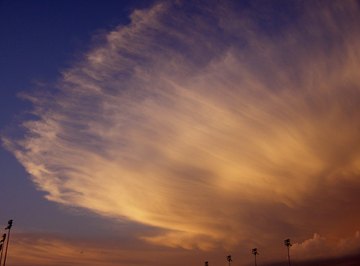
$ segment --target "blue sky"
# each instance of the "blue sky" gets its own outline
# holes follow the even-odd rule
[[[0,43],[1,57],[0,66],[1,74],[0,104],[1,108],[0,119],[0,127],[2,131],[17,134],[13,128],[25,117],[32,117],[29,113],[31,109],[30,103],[20,97],[20,93],[35,91],[39,85],[53,91],[57,79],[61,76],[61,71],[66,68],[91,47],[91,43],[97,36],[119,24],[129,24],[129,14],[134,7],[147,7],[151,2],[135,1],[108,1],[104,4],[100,1],[27,1],[0,1],[0,33],[2,41]],[[62,209],[54,204],[43,199],[43,193],[37,190],[22,167],[10,153],[1,147],[1,158],[0,162],[2,171],[1,178],[2,182],[6,187],[2,193],[1,199],[4,203],[0,218],[4,222],[11,218],[15,220],[16,227],[21,230],[30,229],[35,230],[56,231],[86,234],[90,231],[97,232],[94,228],[98,223],[87,222],[88,216]],[[80,227],[74,226],[80,224],[85,225]],[[103,231],[107,231],[105,227]]]

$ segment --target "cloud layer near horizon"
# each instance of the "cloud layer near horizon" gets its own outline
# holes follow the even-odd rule
[[[17,232],[13,237],[11,243],[11,252],[8,258],[8,263],[14,265],[22,266],[31,265],[51,265],[55,266],[60,265],[127,265],[161,265],[200,264],[205,259],[210,260],[212,264],[223,264],[225,251],[221,250],[207,252],[198,250],[190,252],[182,249],[162,248],[152,248],[148,245],[143,245],[137,241],[130,243],[113,239],[85,238],[81,239],[67,236],[67,237],[57,235],[33,233],[21,233]],[[351,260],[351,254],[355,253],[359,250],[360,244],[360,235],[357,231],[356,234],[348,238],[337,241],[333,241],[317,234],[301,243],[295,243],[291,249],[291,255],[293,260],[302,265],[300,261],[311,259],[325,259],[329,264],[334,257],[340,257]],[[232,256],[237,263],[241,257],[242,262],[246,261],[251,258],[250,252],[245,252],[241,256],[237,253]],[[264,265],[275,265],[264,262],[271,256],[262,250],[260,259]],[[279,261],[280,257],[274,258]]]
[[[59,237],[58,235],[26,233],[18,233],[12,238],[11,249],[11,254],[9,254],[8,261],[9,264],[22,266],[27,265],[46,265],[50,266],[65,265],[122,265],[169,265],[170,260],[176,258],[181,258],[185,262],[189,260],[184,255],[184,251],[172,249],[160,249],[154,250],[146,246],[141,246],[137,245],[135,250],[132,246],[134,243],[130,244],[119,241],[100,239],[84,239],[64,237]],[[161,261],[157,258],[162,257]]]
[[[85,208],[102,215],[120,219],[124,218],[163,229],[161,234],[142,237],[150,242],[174,247],[210,249],[219,245],[227,247],[248,241],[261,246],[288,235],[304,239],[316,232],[333,237],[349,236],[358,230],[360,219],[358,212],[360,176],[360,64],[359,7],[356,1],[334,1],[330,3],[318,2],[308,6],[299,1],[288,16],[280,17],[275,7],[242,7],[230,2],[213,7],[160,3],[147,10],[133,11],[131,25],[118,27],[104,36],[104,41],[86,54],[85,58],[63,73],[63,78],[58,81],[58,90],[45,95],[27,96],[34,104],[34,113],[39,119],[25,122],[26,134],[23,140],[4,139],[5,143],[23,165],[39,188],[47,193],[47,199],[67,205]]]

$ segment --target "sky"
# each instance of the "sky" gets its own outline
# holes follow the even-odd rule
[[[0,5],[0,130],[1,140],[0,161],[2,186],[0,220],[5,227],[9,219],[14,219],[7,264],[17,266],[44,265],[121,265],[173,265],[227,265],[226,256],[232,254],[232,265],[254,265],[251,248],[259,248],[258,263],[262,265],[285,265],[288,255],[283,239],[291,238],[290,258],[299,265],[358,265],[360,250],[360,108],[360,2],[348,0],[318,1],[87,1],[1,0]]]

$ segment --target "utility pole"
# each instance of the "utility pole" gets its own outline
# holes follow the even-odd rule
[[[229,266],[231,266],[232,259],[230,254],[229,256],[228,254],[227,259],[227,260],[229,264]]]
[[[290,255],[290,248],[292,245],[290,241],[290,239],[286,239],[284,240],[284,244],[287,248],[288,252],[288,262],[289,266],[291,266]]]
[[[9,220],[8,222],[8,226],[4,229],[7,230],[8,230],[8,234],[6,246],[5,254],[4,258],[4,262],[3,266],[7,265],[6,264],[7,255],[9,243],[10,235],[11,228],[13,223],[13,220]]]
[[[256,257],[259,253],[258,254],[257,248],[253,248],[252,251],[253,256],[254,254],[255,262],[255,266],[257,266],[257,262]]]
[[[0,241],[0,266],[2,265],[2,260],[4,245],[6,238],[6,234],[3,234],[2,239]]]

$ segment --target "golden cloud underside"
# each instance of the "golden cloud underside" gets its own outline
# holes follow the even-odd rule
[[[131,25],[118,28],[104,36],[104,43],[88,52],[85,59],[64,72],[63,77],[58,83],[59,90],[50,97],[29,97],[33,102],[38,120],[24,122],[27,136],[21,141],[4,140],[40,189],[47,193],[47,199],[64,204],[88,209],[101,215],[117,218],[124,218],[163,229],[163,234],[142,237],[150,242],[174,247],[210,249],[219,245],[230,246],[251,239],[256,243],[271,241],[287,234],[301,236],[319,232],[336,237],[351,234],[357,230],[360,220],[357,210],[360,198],[358,194],[360,167],[360,74],[359,6],[356,1],[335,1],[315,9],[305,6],[304,13],[297,24],[284,27],[279,34],[274,35],[261,31],[249,15],[238,16],[227,4],[203,12],[216,22],[216,26],[204,22],[202,14],[187,16],[170,4],[158,4],[148,10],[134,11]],[[231,40],[221,39],[216,28],[222,31]]]

